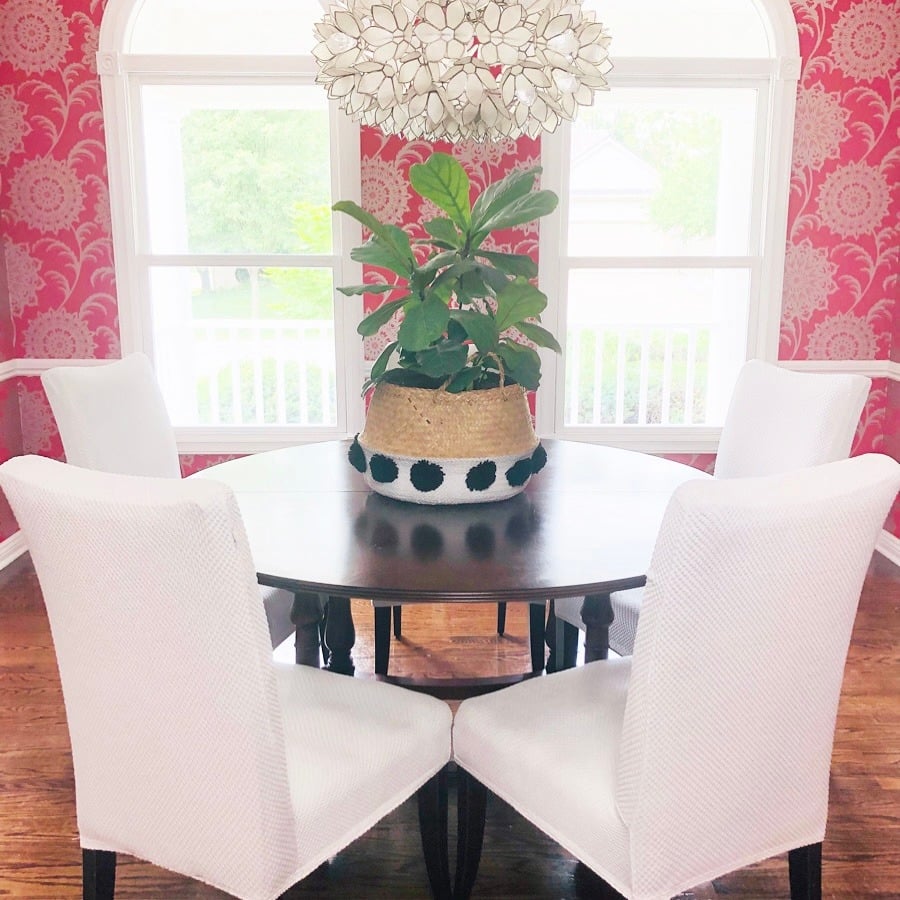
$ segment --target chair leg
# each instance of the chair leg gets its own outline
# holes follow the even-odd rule
[[[821,842],[791,850],[788,855],[789,863],[790,895],[792,900],[821,900],[822,895],[821,886],[821,862],[822,846]]]
[[[469,900],[478,871],[484,836],[487,790],[483,785],[462,768],[458,768],[458,827],[457,856],[454,889],[454,900]]]
[[[418,803],[419,826],[427,872],[432,893],[436,900],[451,900],[453,893],[450,877],[448,850],[448,769],[445,765],[441,770],[420,788],[417,795]]]
[[[506,616],[506,602],[499,602],[497,605],[497,631],[498,635],[503,636],[505,632]]]
[[[565,621],[563,624],[563,641],[562,668],[567,669],[574,668],[577,661],[577,657],[579,638],[580,633],[578,628]]]
[[[545,627],[544,623],[545,609],[545,604],[529,603],[529,640],[532,672],[539,672],[543,670],[545,665],[545,656],[544,652],[545,640]]]
[[[82,848],[83,882],[83,900],[113,900],[115,889],[116,852]]]
[[[390,654],[391,624],[392,606],[375,606],[374,611],[374,633],[375,655],[374,668],[375,674],[387,675],[388,671]]]
[[[393,621],[393,634],[396,639],[400,639],[402,635],[402,608],[399,604],[392,607]]]

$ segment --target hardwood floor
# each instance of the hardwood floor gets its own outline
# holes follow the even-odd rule
[[[0,572],[0,897],[52,900],[80,896],[80,852],[75,823],[73,775],[61,693],[48,626],[36,580],[26,557]],[[900,898],[900,570],[876,556],[866,584],[851,645],[838,720],[832,770],[829,827],[824,846],[823,897],[844,900]],[[495,605],[404,607],[404,639],[392,645],[391,673],[442,676],[486,675],[525,671],[528,658],[526,606],[509,604],[506,637],[497,637]],[[489,804],[484,854],[474,896],[496,900],[603,897],[604,891],[596,878],[500,801]],[[290,892],[288,898],[340,898],[346,900],[421,898],[428,896],[413,802],[406,804]],[[117,898],[223,898],[223,893],[126,856],[119,861]],[[693,890],[683,897],[764,900],[788,897],[786,859],[779,858],[746,868]],[[358,636],[354,654],[359,678],[373,670],[372,610],[369,603],[353,603]],[[277,653],[290,660],[292,648],[283,645]]]

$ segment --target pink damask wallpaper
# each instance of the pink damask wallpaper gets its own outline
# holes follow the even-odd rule
[[[899,111],[900,6],[896,0],[791,0],[801,40],[803,63],[797,110],[780,355],[784,360],[900,360],[900,343],[897,306],[900,289]],[[0,0],[0,239],[7,271],[9,316],[0,308],[0,359],[115,358],[120,354],[102,112],[94,57],[104,0]],[[403,142],[368,130],[363,137],[363,201],[386,218],[413,223],[422,211],[396,174],[429,153],[430,145]],[[37,378],[0,381],[0,461],[24,450],[59,455],[58,438]],[[877,379],[855,442],[858,450],[877,449],[897,454],[899,383]],[[453,147],[476,182],[540,161],[539,143],[522,140],[485,148]],[[536,253],[537,236],[520,230],[503,237],[511,245]],[[0,541],[12,531],[0,512]],[[900,514],[896,509],[891,530],[900,536]],[[365,348],[370,357],[377,352],[377,338]],[[201,458],[190,458],[188,469],[204,465]]]

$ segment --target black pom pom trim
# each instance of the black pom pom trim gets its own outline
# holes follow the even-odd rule
[[[536,474],[543,469],[547,461],[547,453],[542,444],[538,444],[533,453],[531,458],[532,474]]]
[[[373,454],[370,460],[369,467],[373,480],[379,483],[392,483],[397,479],[399,472],[396,462],[392,459],[382,454]]]
[[[348,451],[348,459],[350,463],[355,469],[361,473],[365,473],[366,469],[366,463],[364,451],[358,441],[358,434],[354,438]]]
[[[438,465],[427,460],[420,460],[412,465],[410,472],[410,480],[413,486],[421,492],[425,493],[433,491],[440,487],[444,480],[444,473],[442,468]]]
[[[516,487],[524,485],[529,479],[532,473],[531,458],[519,459],[514,465],[507,470],[506,477],[508,484],[512,487]]]
[[[496,463],[492,460],[486,460],[474,466],[468,471],[465,481],[467,488],[471,491],[482,491],[486,490],[492,486],[496,480],[497,468]]]

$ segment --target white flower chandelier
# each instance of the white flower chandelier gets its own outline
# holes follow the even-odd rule
[[[609,35],[592,11],[582,9],[581,0],[334,0],[322,21],[316,25],[318,40],[313,52],[320,66],[316,79],[351,118],[406,137],[457,141],[538,135],[543,130],[553,132],[561,121],[574,119],[578,107],[592,104],[594,91],[608,89],[604,75],[612,68],[608,56]]]

